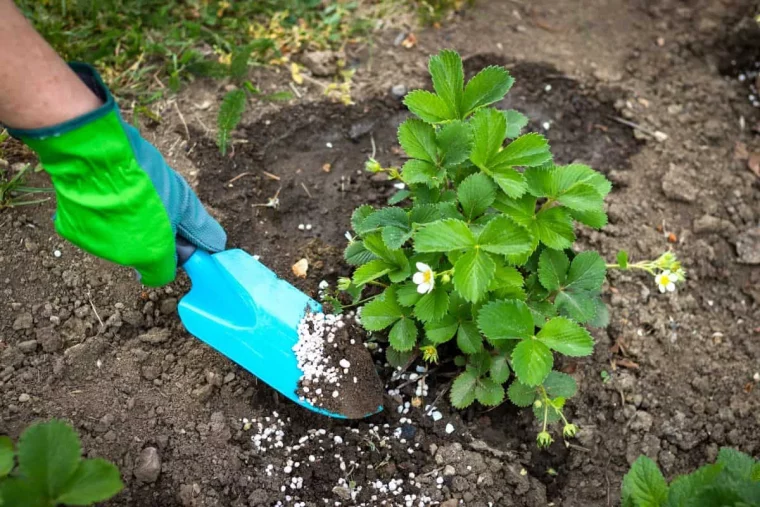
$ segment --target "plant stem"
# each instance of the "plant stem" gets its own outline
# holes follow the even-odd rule
[[[556,199],[552,198],[548,198],[546,202],[542,205],[538,212],[539,213],[552,206],[556,201]]]

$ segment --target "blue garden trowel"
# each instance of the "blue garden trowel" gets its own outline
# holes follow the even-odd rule
[[[296,391],[302,374],[293,347],[298,341],[298,327],[308,307],[313,312],[321,312],[320,304],[285,281],[278,278],[276,274],[244,251],[237,249],[210,254],[197,248],[182,238],[177,236],[178,263],[190,277],[192,284],[190,292],[182,298],[178,306],[180,318],[190,333],[238,364],[294,402],[306,408],[327,416],[346,419],[348,415],[332,412],[300,400]],[[379,408],[366,416],[383,409]]]

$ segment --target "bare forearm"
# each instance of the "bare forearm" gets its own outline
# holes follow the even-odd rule
[[[0,0],[0,123],[16,128],[31,129],[56,125],[96,109],[101,102],[36,31],[17,9],[11,0]]]

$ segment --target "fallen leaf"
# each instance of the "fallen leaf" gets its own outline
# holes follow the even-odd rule
[[[417,45],[417,38],[414,33],[409,33],[406,38],[402,41],[402,46],[407,49],[411,49]]]
[[[306,278],[309,266],[307,258],[303,258],[292,266],[292,270],[295,276],[301,278]]]
[[[322,165],[322,170],[327,173],[331,172],[331,167],[332,167],[330,163],[326,163]]]
[[[620,359],[616,361],[616,365],[629,369],[639,369],[639,365],[636,363],[632,361],[625,359]]]
[[[304,80],[304,78],[301,74],[300,69],[297,63],[293,62],[292,61],[290,68],[293,81],[297,84],[303,84]]]
[[[747,164],[749,169],[758,177],[760,177],[760,152],[753,152],[749,155]]]
[[[749,157],[749,153],[746,144],[740,141],[736,141],[734,149],[734,160],[747,160]]]

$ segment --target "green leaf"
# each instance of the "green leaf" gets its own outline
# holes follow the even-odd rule
[[[391,346],[398,351],[403,352],[413,349],[416,344],[418,333],[418,329],[414,320],[410,318],[403,317],[394,324],[389,334],[389,341]],[[362,319],[364,319],[364,312],[362,312]]]
[[[751,473],[750,480],[754,482],[760,482],[760,462],[754,464]]]
[[[497,156],[494,161],[495,164],[501,166],[517,166],[528,167],[539,166],[551,160],[551,155],[548,143],[542,135],[535,133],[531,133],[522,136],[509,143]]]
[[[649,457],[641,455],[634,463],[630,471],[624,476],[622,490],[623,504],[626,505],[626,502],[637,507],[659,507],[664,505],[666,501],[668,493],[668,486],[662,474],[655,463]]]
[[[409,219],[412,224],[424,224],[433,222],[442,218],[440,210],[438,206],[433,204],[418,204],[412,208],[409,214]]]
[[[699,497],[701,491],[714,485],[723,470],[723,465],[715,464],[705,465],[688,475],[680,476],[673,480],[668,489],[668,496],[667,507],[686,507],[690,505],[694,505],[693,501]]]
[[[592,251],[588,251],[577,254],[571,264],[567,280],[567,288],[573,290],[600,291],[606,277],[606,263],[597,252]]]
[[[553,357],[550,349],[543,343],[534,339],[528,338],[519,342],[512,353],[512,366],[518,379],[523,383],[529,386],[537,386],[541,384],[553,368]]]
[[[466,116],[477,109],[499,101],[503,99],[513,85],[514,80],[506,69],[499,66],[490,66],[483,69],[467,83],[464,93],[462,106],[462,110]]]
[[[411,159],[405,162],[401,172],[403,180],[407,185],[418,184],[424,184],[431,187],[437,188],[442,184],[446,173],[437,169],[436,166],[429,162],[415,159]]]
[[[725,471],[735,478],[745,480],[750,480],[755,462],[753,458],[742,452],[726,447],[722,447],[719,452],[717,463],[723,466]]]
[[[581,357],[590,355],[593,351],[594,342],[588,331],[569,319],[562,317],[556,317],[545,324],[536,338],[551,349],[571,357]]]
[[[12,440],[6,436],[0,436],[0,479],[10,474],[14,467],[15,452]]]
[[[452,339],[456,333],[459,325],[458,321],[452,315],[447,315],[441,320],[425,324],[425,336],[432,344],[442,344]]]
[[[391,272],[395,268],[384,260],[376,259],[369,262],[357,268],[354,273],[353,278],[353,283],[360,286],[377,279]]]
[[[478,353],[468,356],[468,360],[467,367],[476,373],[479,378],[486,374],[490,370],[492,357],[490,353],[484,350]]]
[[[454,166],[468,160],[472,143],[472,132],[470,126],[466,123],[459,121],[454,121],[443,126],[440,130],[437,135],[436,141],[440,155],[438,162],[439,165],[447,167]]]
[[[49,498],[57,498],[60,493],[64,491],[64,487],[75,472],[81,458],[81,448],[77,434],[71,426],[60,420],[52,420],[48,422],[34,424],[24,431],[18,442],[17,453],[19,474],[27,479],[40,491]]]
[[[593,293],[586,291],[561,291],[556,295],[555,304],[557,311],[562,315],[569,317],[579,323],[585,323],[594,319],[597,311],[597,300],[599,296]]]
[[[351,217],[351,225],[353,230],[358,233],[364,221],[369,216],[375,212],[373,207],[365,204],[355,209]]]
[[[503,386],[490,378],[484,378],[479,379],[476,385],[475,392],[476,399],[483,405],[491,407],[499,405],[504,399],[505,394]]]
[[[496,166],[491,169],[491,175],[497,184],[507,196],[515,199],[519,198],[525,193],[527,186],[523,175],[511,167],[506,167]]]
[[[392,250],[387,247],[380,234],[374,233],[365,236],[363,241],[365,248],[393,267],[388,275],[392,282],[399,282],[403,280],[411,274],[411,268],[407,257],[402,249]]]
[[[417,290],[417,285],[411,281],[397,287],[396,296],[397,300],[401,306],[408,307],[412,307],[423,297]]]
[[[411,191],[407,189],[403,189],[398,191],[392,196],[387,201],[389,205],[394,205],[398,204],[404,200],[412,195]]]
[[[461,409],[465,408],[474,402],[476,394],[475,389],[478,379],[476,375],[471,370],[465,370],[458,376],[456,378],[452,384],[450,395],[451,404],[456,408]]]
[[[476,302],[480,301],[487,291],[488,286],[495,271],[495,263],[487,253],[480,249],[476,249],[467,252],[458,259],[454,267],[455,270],[453,280],[455,288],[464,299],[470,302]]]
[[[465,249],[475,246],[476,242],[474,236],[465,222],[454,219],[445,219],[427,224],[420,228],[414,237],[415,246],[415,250],[422,253],[429,252],[447,252]]]
[[[582,164],[572,164],[565,166],[556,168],[557,174],[557,187],[560,192],[570,189],[574,184],[587,184],[591,186],[603,197],[607,195],[611,190],[612,186],[605,176],[589,167]]]
[[[248,70],[248,63],[254,48],[253,44],[248,44],[233,50],[231,57],[229,69],[229,74],[232,79],[238,81],[246,77]]]
[[[532,314],[535,326],[541,328],[546,322],[548,320],[556,315],[556,308],[550,301],[534,301],[528,300],[527,304]]]
[[[536,204],[537,199],[529,195],[525,195],[520,198],[508,198],[504,196],[498,196],[496,201],[492,207],[506,214],[517,223],[531,230],[535,227]]]
[[[485,212],[495,200],[496,196],[496,190],[490,178],[486,175],[482,173],[476,173],[464,179],[460,184],[458,190],[458,197],[467,220],[471,221]]]
[[[447,119],[462,119],[462,108],[461,108],[464,84],[464,73],[461,58],[455,51],[447,50],[443,50],[437,55],[431,57],[429,63],[429,71],[431,75],[434,88],[437,94],[443,101],[446,105],[449,113]]]
[[[497,264],[495,273],[489,285],[489,291],[495,291],[504,288],[512,288],[517,290],[524,295],[522,288],[524,284],[524,280],[522,274],[514,267]],[[504,298],[507,299],[523,299],[521,298]]]
[[[0,484],[0,504],[4,507],[50,507],[51,503],[49,498],[46,498],[44,492],[33,482],[16,477],[7,477]]]
[[[398,139],[401,146],[410,157],[435,164],[437,161],[437,155],[436,134],[433,126],[421,120],[413,119],[408,119],[399,127],[398,134]]]
[[[562,251],[549,249],[545,249],[541,254],[539,260],[538,274],[541,285],[546,289],[550,291],[554,291],[560,289],[565,282],[567,277],[567,272],[570,266],[570,262],[566,254]]]
[[[470,122],[473,133],[473,146],[470,155],[470,159],[474,165],[483,170],[490,170],[493,160],[499,152],[506,137],[507,123],[505,116],[495,109],[488,108],[477,111]]]
[[[540,241],[550,248],[559,250],[563,250],[571,247],[575,240],[572,220],[567,210],[559,207],[552,207],[538,212],[536,216],[536,224]]]
[[[464,353],[469,355],[477,353],[483,350],[483,344],[481,335],[475,322],[471,321],[465,321],[460,324],[457,334],[457,344],[459,349]]]
[[[520,112],[513,110],[502,111],[506,119],[507,128],[506,137],[512,139],[519,137],[522,130],[528,123],[528,118]]]
[[[409,230],[410,225],[408,215],[404,209],[397,207],[387,207],[372,212],[363,219],[355,230],[358,234],[363,235],[385,227],[393,226],[405,230]]]
[[[554,398],[561,397],[567,399],[572,398],[577,392],[577,384],[574,378],[567,374],[555,371],[551,371],[543,383],[543,385],[549,397]]]
[[[528,407],[532,405],[536,398],[537,392],[535,387],[529,386],[522,383],[516,379],[510,385],[508,392],[508,397],[512,403],[519,407]]]
[[[594,301],[595,301],[595,314],[594,318],[586,323],[588,326],[596,328],[605,328],[609,326],[610,320],[609,310],[607,306],[601,298],[597,297]]]
[[[354,241],[349,244],[344,252],[344,259],[350,264],[356,266],[360,266],[378,258],[374,254],[366,249],[362,241]]]
[[[534,324],[530,310],[524,302],[516,300],[509,300],[505,301],[491,301],[482,308],[478,315],[478,324],[480,332],[493,342],[505,340],[530,338],[534,333]]]
[[[370,331],[379,331],[390,326],[403,317],[404,313],[396,298],[395,287],[390,287],[379,296],[365,305],[362,309],[361,314],[361,322],[364,328]]]
[[[412,231],[399,228],[395,226],[389,226],[382,229],[382,238],[385,244],[389,249],[394,250],[400,249],[412,236]]]
[[[229,146],[231,134],[241,121],[246,105],[247,98],[246,93],[243,89],[236,89],[229,92],[224,96],[217,118],[217,145],[222,155],[226,155],[226,151]]]
[[[628,267],[629,258],[628,253],[624,250],[622,250],[618,252],[617,257],[617,262],[618,264],[621,269],[627,269]]]
[[[445,102],[437,94],[422,90],[415,90],[406,95],[403,102],[411,112],[423,120],[429,123],[437,123],[452,119],[454,119],[449,111]]]
[[[413,351],[407,351],[403,352],[395,350],[393,347],[387,347],[386,350],[386,359],[391,366],[395,368],[401,368],[408,364],[411,358],[414,353]]]
[[[586,212],[601,211],[603,207],[603,197],[593,186],[586,184],[580,183],[574,185],[559,195],[558,200],[562,205],[577,211]]]
[[[510,370],[507,358],[504,356],[499,355],[492,358],[491,365],[489,372],[490,377],[496,382],[501,384],[507,381],[510,375]]]
[[[65,491],[56,499],[56,503],[78,506],[85,506],[111,498],[124,488],[118,468],[113,464],[101,459],[89,459],[81,462],[75,473],[66,487]]]
[[[424,323],[441,320],[447,313],[449,306],[449,296],[445,289],[437,285],[433,291],[425,295],[416,303],[414,312],[416,317]]]
[[[572,218],[586,225],[595,229],[600,229],[607,225],[608,221],[608,215],[601,209],[599,210],[581,211],[571,210],[570,213]]]
[[[500,216],[488,222],[477,239],[479,246],[484,250],[492,253],[504,255],[521,255],[529,253],[533,247],[533,241],[531,236],[527,229],[519,225],[506,216]]]

